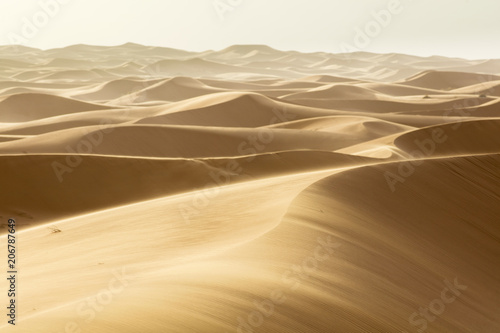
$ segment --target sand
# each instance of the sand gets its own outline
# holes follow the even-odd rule
[[[499,60],[472,60],[361,52],[345,55],[280,51],[261,45],[236,45],[223,50],[198,53],[129,43],[114,47],[79,45],[45,51],[29,48],[0,47],[0,202],[1,242],[7,241],[7,219],[16,219],[17,263],[16,327],[9,324],[4,313],[0,332],[122,332],[215,332],[469,332],[500,332],[500,87]],[[1,293],[7,292],[9,285],[3,278]]]

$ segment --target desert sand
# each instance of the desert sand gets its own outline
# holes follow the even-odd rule
[[[16,219],[18,273],[15,327],[2,312],[1,332],[53,333],[260,332],[391,332],[494,333],[500,330],[500,60],[472,60],[361,52],[346,54],[284,52],[260,45],[236,45],[220,51],[192,52],[130,43],[114,47],[79,45],[45,51],[21,46],[0,46],[0,198],[1,244],[7,241],[7,219]],[[6,272],[7,252],[2,249],[2,268]],[[8,281],[2,278],[1,295],[8,291]]]

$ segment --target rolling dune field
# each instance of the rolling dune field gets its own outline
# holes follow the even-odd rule
[[[220,51],[192,52],[130,43],[114,47],[75,45],[59,49],[40,50],[21,46],[0,46],[0,201],[1,243],[8,241],[8,219],[14,220],[18,259],[16,326],[1,321],[0,332],[35,333],[145,333],[360,332],[500,333],[500,60],[472,60],[361,52],[348,54],[308,53],[276,50],[264,45],[235,45]],[[0,290],[7,290],[10,282],[4,278]]]

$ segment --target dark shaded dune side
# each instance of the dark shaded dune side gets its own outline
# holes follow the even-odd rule
[[[412,332],[424,327],[422,316],[410,318],[412,314],[428,307],[433,300],[441,299],[441,291],[448,286],[444,280],[467,287],[454,301],[447,304],[444,312],[426,323],[429,332],[495,332],[500,330],[497,311],[500,306],[500,269],[496,263],[500,254],[500,226],[497,222],[500,214],[498,172],[500,155],[492,155],[427,161],[393,193],[387,185],[384,173],[397,170],[401,163],[372,166],[346,171],[319,181],[305,190],[294,200],[279,226],[259,240],[229,256],[247,259],[247,264],[262,262],[260,274],[250,274],[245,277],[245,284],[257,300],[267,299],[271,291],[279,289],[285,292],[286,302],[275,306],[273,320],[266,321],[260,329],[265,332],[289,332],[288,327],[300,328],[300,332]],[[313,257],[320,238],[324,241],[329,238],[339,246],[327,260],[318,262],[316,268],[291,271]],[[271,276],[275,279],[272,288],[259,289]],[[243,298],[247,288],[240,290]],[[245,318],[246,312],[237,314]]]
[[[63,154],[59,155],[0,155],[0,173],[5,176],[4,186],[12,191],[0,191],[0,209],[7,214],[18,216],[29,212],[31,223],[36,224],[46,221],[132,203],[204,188],[225,185],[236,182],[297,172],[304,172],[330,168],[343,167],[360,163],[369,163],[377,160],[329,152],[313,151],[292,151],[235,158],[205,159],[160,159]],[[24,190],[21,184],[31,184],[29,191]]]
[[[394,140],[394,145],[410,154],[417,151],[421,154],[416,153],[414,157],[450,156],[470,154],[500,153],[500,120],[496,119],[486,119],[484,120],[474,120],[434,126],[417,130],[403,134]]]

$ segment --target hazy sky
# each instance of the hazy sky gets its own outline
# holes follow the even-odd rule
[[[115,45],[131,42],[197,51],[212,49],[221,49],[234,44],[265,44],[284,50],[340,52],[358,50],[383,53],[396,52],[423,55],[444,55],[471,58],[500,58],[500,0],[0,0],[0,44],[21,44],[44,49],[82,43],[100,45]]]

